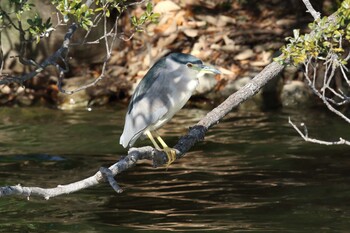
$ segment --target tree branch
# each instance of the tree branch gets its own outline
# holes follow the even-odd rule
[[[276,76],[283,70],[284,66],[276,62],[273,62],[267,66],[247,84],[227,98],[225,101],[211,111],[193,127],[189,131],[187,135],[182,137],[174,148],[178,150],[177,158],[181,158],[193,145],[199,141],[203,140],[205,134],[209,128],[216,124],[231,111],[240,104],[253,96],[269,81]]]
[[[64,40],[61,47],[52,55],[46,59],[42,63],[37,65],[39,67],[38,68],[31,72],[17,77],[7,76],[0,79],[0,85],[5,84],[15,83],[19,83],[22,84],[23,82],[28,80],[34,77],[41,72],[46,68],[51,65],[60,67],[60,69],[64,69],[62,67],[58,66],[57,60],[64,60],[63,58],[65,54],[67,54],[71,40],[72,37],[75,31],[76,31],[78,27],[74,22],[69,28],[64,38]]]
[[[337,93],[335,96],[340,96],[342,95],[338,93],[334,90],[334,89],[329,86],[330,82],[334,76],[335,69],[338,68],[337,59],[331,54],[329,54],[326,59],[326,62],[324,63],[326,67],[324,74],[324,81],[321,90],[316,89],[316,83],[315,83],[317,72],[316,73],[317,66],[312,64],[313,63],[317,63],[317,60],[313,61],[314,58],[308,58],[308,60],[304,63],[305,69],[305,73],[304,71],[305,78],[309,86],[315,95],[319,97],[330,111],[334,113],[340,117],[348,123],[350,123],[350,118],[349,118],[341,112],[331,105],[333,104],[329,103],[335,101],[329,101],[330,99],[326,97],[326,90],[331,90],[333,94]],[[312,72],[313,74],[312,81],[309,74],[311,73],[309,70],[310,66],[312,67]],[[345,79],[346,76],[345,72],[342,72],[343,78],[346,80],[347,78]],[[341,97],[346,100],[350,97],[346,96]],[[341,64],[340,67],[342,67]]]
[[[146,147],[136,148],[132,148],[128,151],[128,155],[111,166],[107,169],[103,168],[91,177],[66,185],[60,185],[54,188],[49,188],[47,189],[35,187],[23,187],[20,185],[0,187],[0,197],[12,195],[19,195],[27,197],[32,196],[40,196],[46,199],[53,197],[78,191],[98,184],[104,181],[104,177],[107,178],[114,190],[118,193],[122,191],[113,177],[122,172],[136,165],[137,161],[140,160],[145,159],[153,161],[155,167],[163,165],[167,162],[167,155],[162,151],[157,150],[148,146]],[[277,75],[283,70],[284,66],[276,62],[272,62],[247,84],[229,97],[221,104],[210,112],[194,126],[190,128],[188,134],[182,137],[174,147],[176,151],[177,159],[183,157],[188,150],[199,141],[203,140],[208,129],[216,124],[234,108],[244,101],[250,98],[254,95],[269,81]]]
[[[306,125],[303,123],[299,124],[303,127],[304,127],[304,133],[291,121],[290,116],[288,122],[291,125],[306,142],[310,142],[325,145],[350,145],[350,142],[342,138],[339,138],[339,141],[325,141],[312,138],[311,139],[308,135],[308,131]]]
[[[65,185],[59,185],[53,188],[28,187],[24,187],[19,184],[14,186],[10,186],[0,187],[0,197],[12,195],[17,195],[24,196],[28,198],[31,196],[38,196],[43,197],[47,200],[50,198],[65,194],[73,193],[74,192],[94,186],[104,181],[104,177],[106,177],[107,172],[107,179],[110,179],[111,175],[109,172],[110,171],[114,176],[126,170],[135,165],[137,161],[141,159],[145,159],[152,160],[153,154],[159,158],[166,158],[163,152],[157,151],[151,147],[143,147],[138,149],[132,148],[130,149],[127,156],[119,161],[108,168],[108,173],[105,168],[103,168],[92,176],[76,182]],[[112,182],[113,184],[112,186],[117,192],[121,192],[119,186],[115,186],[116,182]]]
[[[5,60],[1,59],[0,70],[0,85],[4,84],[17,83],[22,84],[26,81],[34,77],[49,66],[55,66],[59,74],[57,84],[59,91],[66,94],[72,94],[96,85],[100,81],[104,78],[107,67],[107,63],[111,56],[118,35],[123,36],[123,34],[118,32],[118,20],[127,7],[133,5],[142,4],[147,1],[143,0],[138,2],[134,2],[120,7],[120,11],[116,18],[114,25],[108,32],[107,29],[107,23],[108,19],[107,15],[108,7],[112,3],[106,2],[103,6],[103,12],[97,15],[94,19],[95,25],[89,28],[83,40],[78,43],[71,43],[72,36],[78,27],[78,25],[74,23],[70,26],[68,31],[66,34],[65,39],[60,49],[58,49],[55,53],[40,64],[38,64],[33,60],[24,58],[26,46],[23,45],[28,42],[25,39],[25,32],[22,27],[21,21],[18,22],[18,26],[15,25],[11,19],[0,6],[0,10],[13,27],[20,33],[20,40],[22,44],[18,58],[22,64],[33,66],[35,70],[20,76],[11,76],[6,74],[2,74],[2,70],[4,61]],[[101,43],[101,40],[105,42],[106,55],[103,61],[100,75],[91,82],[72,90],[67,90],[63,89],[63,82],[65,75],[69,70],[68,62],[66,56],[68,53],[69,46]],[[86,41],[88,36],[93,29],[100,26],[98,24],[103,18],[104,35],[93,41]],[[90,0],[86,0],[86,6],[89,8],[94,1]],[[133,33],[130,37],[124,40],[130,40],[134,35]],[[64,66],[63,68],[58,61],[63,62]],[[2,49],[0,52],[0,59],[2,54]]]
[[[312,15],[315,21],[318,21],[316,20],[320,19],[321,15],[320,12],[318,12],[314,9],[309,0],[303,0],[304,3],[306,7],[308,12]]]

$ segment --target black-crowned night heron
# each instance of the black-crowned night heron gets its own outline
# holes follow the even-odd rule
[[[171,119],[185,104],[189,99],[199,83],[198,78],[206,73],[211,73],[218,74],[221,72],[212,67],[204,65],[202,61],[192,55],[180,53],[172,53],[167,56],[162,58],[155,63],[138,85],[131,99],[126,115],[123,133],[120,138],[120,144],[125,148],[133,145],[140,136],[147,135],[156,149],[162,150],[154,138],[156,138],[163,148],[168,157],[167,167],[176,159],[176,154],[174,149],[168,147],[156,131],[159,128]]]

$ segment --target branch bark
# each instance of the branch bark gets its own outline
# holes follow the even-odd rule
[[[315,10],[309,0],[303,0],[305,7],[306,5],[307,10],[313,17],[315,21],[319,19],[320,19],[321,15],[320,13]]]
[[[66,185],[59,185],[54,188],[24,187],[20,185],[0,187],[0,197],[12,195],[17,195],[24,196],[28,198],[31,196],[39,196],[47,199],[61,195],[75,192],[87,188],[91,187],[103,182],[107,179],[115,191],[119,192],[123,191],[111,177],[116,175],[136,165],[137,161],[143,159],[152,160],[154,166],[159,166],[165,164],[167,161],[167,155],[162,151],[157,150],[148,146],[146,147],[136,148],[132,148],[128,151],[128,155],[111,166],[107,169],[103,168],[92,176],[82,180]],[[269,81],[277,75],[283,70],[284,66],[276,62],[272,62],[247,84],[239,90],[230,96],[221,104],[210,112],[194,126],[190,128],[188,134],[182,137],[174,147],[176,149],[177,159],[182,158],[189,149],[199,141],[203,140],[208,129],[215,125],[235,107],[244,101],[250,98],[254,95]]]
[[[18,83],[23,84],[23,82],[35,77],[35,76],[41,72],[46,68],[51,65],[55,66],[61,71],[63,68],[58,65],[58,60],[64,61],[65,59],[64,58],[68,51],[71,40],[75,31],[76,31],[78,27],[74,22],[69,28],[64,38],[64,40],[61,47],[52,55],[46,59],[40,64],[38,66],[35,70],[29,73],[16,77],[5,77],[1,79],[0,80],[0,85],[14,83]]]

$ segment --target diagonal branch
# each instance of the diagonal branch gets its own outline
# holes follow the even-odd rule
[[[64,38],[64,40],[61,47],[52,55],[46,59],[40,64],[38,64],[38,68],[31,72],[17,77],[7,76],[1,79],[0,80],[0,85],[3,84],[9,84],[14,82],[22,84],[23,82],[28,80],[32,78],[41,72],[48,67],[54,65],[52,66],[56,66],[58,65],[57,61],[62,60],[62,56],[63,57],[67,54],[72,37],[75,31],[76,31],[78,27],[74,22],[69,28]]]
[[[152,160],[155,167],[165,164],[167,161],[167,157],[165,153],[148,146],[146,147],[136,148],[132,148],[128,151],[128,155],[111,166],[107,169],[102,169],[92,176],[77,182],[65,185],[60,185],[54,188],[47,189],[35,187],[22,187],[21,185],[0,187],[0,197],[12,195],[19,195],[27,197],[32,196],[40,196],[46,199],[53,197],[78,191],[90,187],[94,186],[105,181],[103,177],[106,177],[113,188],[118,192],[122,191],[115,181],[111,181],[111,177],[116,175],[136,165],[137,161],[143,159]],[[276,62],[273,62],[264,69],[246,85],[226,99],[224,102],[210,112],[200,121],[193,127],[189,129],[188,134],[182,137],[174,147],[177,152],[177,159],[183,157],[187,151],[191,149],[191,147],[203,139],[208,129],[216,124],[234,108],[257,93],[265,84],[277,75],[283,70],[284,66]]]

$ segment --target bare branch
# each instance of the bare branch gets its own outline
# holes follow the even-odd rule
[[[50,66],[53,66],[60,67],[57,62],[58,60],[62,60],[62,56],[63,58],[68,52],[70,42],[73,35],[77,28],[78,28],[76,24],[72,24],[69,28],[68,31],[65,36],[62,45],[52,56],[48,57],[45,61],[40,64],[37,65],[38,68],[31,72],[17,77],[8,76],[0,78],[0,84],[9,84],[14,82],[22,84],[25,81],[30,79],[34,77],[45,69]]]
[[[137,161],[140,160],[145,159],[153,161],[155,167],[163,165],[167,163],[167,157],[165,153],[148,146],[149,147],[133,148],[130,149],[127,156],[111,166],[107,169],[103,168],[91,177],[66,185],[60,185],[55,188],[46,189],[35,187],[23,187],[19,185],[0,187],[0,197],[12,195],[19,195],[27,197],[32,196],[40,196],[48,199],[53,197],[78,191],[98,184],[104,181],[104,177],[106,177],[110,184],[116,192],[121,192],[121,189],[113,177],[122,172],[136,165]],[[189,129],[188,134],[182,137],[174,147],[177,159],[183,157],[188,150],[195,144],[203,139],[208,129],[216,124],[235,107],[244,101],[250,98],[258,92],[266,83],[277,75],[283,70],[284,66],[276,62],[274,62],[269,65],[247,84],[229,97],[221,104],[209,113],[193,127]]]
[[[117,183],[115,179],[114,180],[114,175],[112,171],[111,170],[107,168],[102,167],[101,166],[100,171],[103,175],[108,181],[112,188],[118,193],[124,192],[123,191]]]
[[[320,12],[318,12],[314,9],[309,0],[303,0],[304,3],[306,7],[308,12],[312,15],[315,21],[318,21],[316,20],[320,19],[321,15]]]
[[[303,127],[304,127],[304,133],[291,121],[290,116],[288,122],[292,126],[305,141],[314,143],[318,144],[327,145],[350,145],[350,141],[344,140],[343,138],[339,138],[339,141],[325,141],[317,139],[311,138],[308,135],[308,131],[306,125],[303,123],[299,124]]]
[[[91,82],[72,90],[69,90],[63,89],[63,85],[64,73],[66,72],[61,72],[58,81],[58,88],[62,93],[71,94],[75,93],[88,88],[94,86],[104,78],[106,72],[107,64],[111,56],[118,33],[118,22],[120,15],[117,16],[112,29],[108,32],[107,29],[108,31],[106,12],[104,12],[101,17],[97,19],[97,23],[99,23],[102,18],[103,20],[104,33],[103,36],[94,41],[87,42],[86,40],[88,35],[91,31],[88,31],[85,37],[83,42],[78,44],[91,44],[100,43],[103,39],[105,43],[106,55],[103,62],[102,66],[101,73],[95,80]],[[134,34],[132,34],[132,36],[128,39],[131,39]],[[111,38],[111,41],[108,40]]]
[[[326,70],[324,74],[324,81],[323,85],[324,85],[321,89],[321,91],[317,90],[316,85],[315,87],[316,71],[316,66],[313,65],[309,65],[316,61],[317,63],[317,59],[315,58],[310,57],[304,64],[305,64],[305,70],[304,74],[308,84],[311,89],[315,95],[319,97],[330,111],[331,111],[343,119],[348,123],[350,123],[350,119],[341,112],[334,107],[332,105],[330,100],[326,97],[325,90],[328,89],[332,89],[334,94],[335,91],[329,86],[329,82],[326,82],[327,79],[331,79],[334,75],[334,71],[331,71],[330,75],[328,78],[329,69],[335,69],[334,62],[336,62],[334,57],[330,55],[329,55],[325,63],[324,63],[326,66]],[[313,69],[313,80],[311,80],[309,74],[310,74],[309,67],[311,66]],[[350,97],[344,96],[343,99],[347,99]]]
[[[24,187],[20,185],[0,187],[0,197],[12,195],[17,195],[24,196],[28,198],[31,196],[36,196],[43,197],[47,200],[50,198],[65,194],[73,193],[74,192],[94,186],[104,181],[104,176],[108,179],[113,188],[119,193],[123,190],[117,185],[116,181],[112,181],[113,177],[114,176],[126,170],[135,165],[138,160],[143,159],[147,159],[151,160],[155,157],[154,161],[158,161],[156,160],[166,158],[165,153],[161,151],[157,151],[151,147],[143,147],[138,149],[132,148],[130,149],[127,156],[119,161],[108,168],[102,168],[96,173],[92,176],[82,180],[72,183],[65,185],[59,185],[54,188],[47,188],[47,189],[36,187]]]

